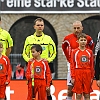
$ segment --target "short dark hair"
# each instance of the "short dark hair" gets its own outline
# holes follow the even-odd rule
[[[1,15],[0,17],[0,22],[1,20]]]
[[[87,40],[87,35],[85,33],[81,33],[78,37],[78,41],[80,38],[86,38]]]
[[[41,45],[37,44],[35,46],[34,44],[31,48],[31,50],[35,48],[36,51],[41,53],[39,54],[42,54],[42,49]]]
[[[44,22],[42,18],[37,18],[36,20],[35,18],[34,25],[35,25],[37,21],[41,21],[39,22],[43,21]]]

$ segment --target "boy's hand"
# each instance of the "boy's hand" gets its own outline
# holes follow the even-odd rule
[[[46,87],[47,95],[48,96],[50,96],[50,87]]]
[[[100,88],[100,80],[97,80],[96,82],[98,87]]]
[[[10,84],[8,83],[10,82],[5,82],[6,85]]]

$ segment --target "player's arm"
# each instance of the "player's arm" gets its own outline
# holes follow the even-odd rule
[[[91,37],[87,35],[87,41],[88,39],[87,44],[88,45],[86,45],[88,49],[89,49],[93,50],[94,48],[94,43],[92,38]]]
[[[94,59],[92,49],[91,52],[91,56],[90,60],[91,68],[91,77],[93,80],[94,76]]]
[[[74,57],[75,55],[73,51],[71,53],[71,59],[70,66],[71,78],[71,82],[74,86],[75,80],[75,61]]]
[[[30,48],[29,47],[28,38],[26,38],[24,46],[23,53],[22,55],[25,61],[28,62],[30,58],[29,57]]]
[[[100,50],[100,32],[98,33],[97,42],[95,48],[95,57],[97,54],[98,50]]]
[[[31,78],[31,70],[30,65],[31,67],[31,62],[29,60],[27,67],[25,75],[27,80],[30,80]]]
[[[46,77],[47,87],[49,87],[52,79],[51,74],[51,72],[48,64],[45,60],[46,68]]]
[[[95,76],[96,80],[99,80],[99,74],[100,70],[99,65],[100,61],[99,63],[100,59],[99,57],[100,55],[100,49],[97,53],[96,59],[95,70]]]
[[[11,50],[13,46],[13,40],[10,35],[9,32],[7,38],[7,43],[6,52],[6,56],[10,56],[9,55],[11,52]]]
[[[62,49],[67,59],[67,55],[69,55],[68,48],[68,41],[66,37],[65,37],[62,43]]]
[[[12,70],[9,58],[7,56],[6,60],[7,58],[7,78],[6,82],[8,82],[9,83],[11,79],[12,71]]]
[[[51,62],[55,59],[56,55],[56,46],[53,40],[51,38],[50,40],[49,49],[50,55],[51,56],[47,58],[48,62]]]
[[[100,50],[100,40],[98,41],[97,42],[95,48],[95,57],[97,54],[98,50]]]
[[[71,60],[70,65],[71,77],[73,79],[75,79],[75,61],[74,57],[75,55],[73,50],[71,53]]]

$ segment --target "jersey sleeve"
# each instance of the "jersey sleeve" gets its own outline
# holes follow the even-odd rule
[[[24,46],[23,53],[22,55],[25,61],[28,62],[30,58],[29,57],[30,48],[29,45],[28,38],[26,38]]]
[[[29,60],[27,67],[25,75],[27,80],[30,80],[31,78],[31,67],[30,69],[31,62]]]
[[[87,43],[86,47],[89,49],[93,50],[94,48],[94,44],[93,39],[89,36],[87,34]]]
[[[8,32],[7,36],[8,34],[7,39],[7,44],[8,42],[7,47],[8,48],[13,46],[13,39],[12,39],[10,34]]]
[[[51,72],[49,66],[47,62],[45,62],[46,66],[46,78],[47,86],[50,86],[50,83],[52,79],[51,76]]]
[[[69,52],[68,49],[68,41],[66,37],[65,37],[62,43],[62,49],[68,61]]]
[[[75,77],[75,61],[74,57],[75,55],[73,50],[72,49],[71,56],[70,66],[71,74],[71,78],[74,79]]]
[[[7,58],[7,80],[5,81],[10,82],[11,78],[12,70],[9,58],[7,56],[6,60]]]
[[[55,59],[56,55],[56,47],[54,42],[50,36],[50,38],[49,49],[48,47],[50,55],[47,59],[50,63],[51,62]]]

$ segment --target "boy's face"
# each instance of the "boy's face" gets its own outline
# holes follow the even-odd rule
[[[87,39],[83,37],[84,38],[80,37],[78,41],[78,42],[81,47],[85,47],[87,43]]]
[[[34,47],[31,51],[33,57],[35,58],[39,56],[40,55],[39,51],[38,53]]]

